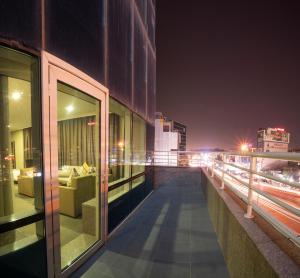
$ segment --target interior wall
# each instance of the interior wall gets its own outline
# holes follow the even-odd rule
[[[19,130],[17,131],[11,132],[11,139],[12,143],[14,140],[15,144],[15,153],[16,167],[17,169],[21,169],[24,168],[24,143],[23,130]]]

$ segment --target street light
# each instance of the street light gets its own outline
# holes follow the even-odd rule
[[[242,143],[240,148],[242,152],[248,152],[249,150],[249,145],[247,143],[243,143],[243,145]]]

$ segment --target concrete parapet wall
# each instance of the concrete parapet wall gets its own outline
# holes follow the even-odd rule
[[[199,168],[183,167],[173,167],[159,166],[155,166],[154,169],[154,188],[160,186],[168,184],[174,180],[175,178],[176,180],[180,179],[183,181],[187,181],[191,182],[196,186],[200,186],[201,182],[201,169]]]
[[[215,181],[208,177],[207,173],[203,170],[201,176],[201,184],[205,195],[210,216],[221,248],[231,277],[236,277],[251,278],[255,277],[259,278],[278,277],[300,277],[300,269],[260,228],[253,220],[244,218],[245,211],[224,191],[220,190]]]

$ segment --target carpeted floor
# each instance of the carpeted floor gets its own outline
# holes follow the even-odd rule
[[[96,241],[96,237],[83,233],[82,224],[82,217],[75,218],[64,215],[60,215],[60,230],[61,252],[61,257],[62,267],[66,266],[80,255]],[[34,198],[29,197],[18,193],[18,185],[14,183],[13,188],[13,197],[14,213],[19,213],[27,211],[30,211],[34,209]],[[26,238],[31,237],[36,234],[36,227],[35,223],[16,229],[15,236],[15,242],[20,242]]]

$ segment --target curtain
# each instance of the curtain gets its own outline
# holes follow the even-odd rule
[[[65,165],[70,165],[77,166],[82,165],[85,161],[90,166],[96,166],[95,159],[95,153],[96,149],[95,142],[95,130],[96,126],[95,121],[95,116],[89,116],[85,117],[61,121],[58,122],[58,152],[59,166],[60,168]]]
[[[24,141],[23,139],[24,149],[24,163],[25,168],[30,167],[32,167],[33,161],[32,144],[32,129],[31,127],[29,128],[23,129],[23,135]]]
[[[109,182],[114,181],[123,177],[124,175],[124,146],[120,146],[119,144],[121,141],[124,145],[124,139],[122,138],[121,123],[121,116],[115,113],[110,113],[109,116],[109,163],[110,173]]]
[[[120,123],[120,117],[119,115],[114,113],[110,113],[109,116],[109,152],[112,154],[116,153],[118,148],[118,144],[121,140]]]

